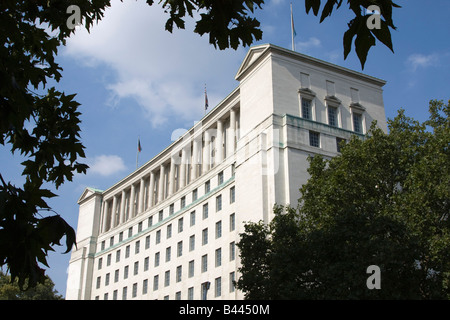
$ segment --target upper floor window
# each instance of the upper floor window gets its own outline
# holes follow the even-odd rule
[[[362,120],[362,115],[354,112],[352,115],[353,119],[353,128],[355,132],[359,133],[363,133]]]
[[[302,114],[302,118],[312,120],[312,101],[308,99],[302,98],[301,100],[302,108],[301,106]]]

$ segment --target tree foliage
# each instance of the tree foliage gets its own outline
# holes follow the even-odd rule
[[[241,277],[237,283],[248,299],[450,299],[450,293],[450,144],[449,106],[440,101],[430,101],[430,119],[422,123],[406,117],[402,109],[395,119],[389,121],[389,135],[373,125],[365,140],[354,138],[342,148],[342,154],[330,160],[317,156],[310,158],[310,179],[302,188],[298,208],[275,206],[275,219],[268,225],[257,223],[248,223],[238,245],[242,260]],[[369,290],[365,284],[369,275],[365,272],[370,265],[378,265],[381,271],[381,290]]]
[[[17,278],[15,281],[11,281],[11,277],[7,275],[0,271],[0,300],[63,300],[63,298],[54,288],[54,284],[52,280],[48,277],[46,277],[44,282],[40,283],[33,287],[26,290],[21,290],[18,284]]]

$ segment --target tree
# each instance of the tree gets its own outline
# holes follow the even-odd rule
[[[450,187],[450,123],[448,119],[450,102],[446,105],[441,101],[430,101],[430,119],[422,123],[406,117],[402,109],[394,120],[389,120],[389,135],[373,125],[364,141],[355,137],[342,148],[342,154],[328,161],[317,155],[310,158],[309,179],[301,188],[298,208],[275,206],[275,217],[267,226],[262,223],[248,223],[239,243],[242,264],[240,271],[243,275],[236,284],[250,299],[450,299]],[[372,265],[378,266],[380,270],[381,290],[369,289],[366,285],[368,278],[367,268]]]
[[[21,187],[14,186],[0,174],[0,266],[8,265],[13,280],[18,278],[19,287],[23,287],[27,278],[29,287],[45,280],[43,265],[47,266],[46,254],[66,236],[67,253],[76,242],[74,231],[59,214],[43,217],[43,213],[52,211],[46,200],[55,196],[48,186],[57,188],[66,181],[71,181],[75,173],[85,173],[88,167],[78,160],[85,157],[84,148],[80,140],[80,115],[74,94],[65,94],[54,87],[46,88],[49,81],[60,82],[62,68],[54,61],[58,50],[75,31],[74,25],[79,23],[89,31],[93,24],[103,17],[105,9],[110,6],[110,0],[72,0],[68,6],[67,1],[55,0],[2,0],[0,4],[0,41],[5,44],[0,49],[0,145],[9,145],[12,153],[20,153],[26,160],[22,162],[25,182]],[[188,15],[193,19],[195,11],[199,13],[194,32],[200,35],[209,34],[210,43],[221,49],[250,45],[253,41],[261,39],[260,23],[252,16],[257,8],[262,8],[264,0],[229,0],[225,1],[207,0],[178,0],[162,1],[158,2],[169,15],[165,28],[171,32],[174,26],[184,29],[184,18]],[[355,46],[359,57],[365,57],[375,40],[373,36],[392,49],[389,27],[393,28],[392,17],[392,7],[398,7],[389,0],[368,1],[358,0],[349,0],[350,9],[356,14],[344,38],[345,57],[350,50],[353,38],[356,34]],[[384,18],[379,31],[367,31],[363,26],[368,17],[364,14],[369,3],[378,5]],[[321,21],[342,5],[342,0],[328,0],[322,11]],[[320,10],[320,0],[305,0],[306,12],[312,11],[316,16]],[[154,5],[154,0],[147,0],[148,5]]]
[[[63,298],[54,288],[54,284],[52,280],[48,277],[46,277],[45,281],[36,285],[36,286],[27,290],[21,290],[18,284],[17,280],[11,282],[11,277],[7,275],[0,271],[0,300],[63,300]]]

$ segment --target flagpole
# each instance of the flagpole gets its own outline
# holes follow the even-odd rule
[[[295,51],[294,36],[295,31],[294,26],[293,15],[292,2],[290,3],[291,19],[291,31],[292,47],[292,51]]]

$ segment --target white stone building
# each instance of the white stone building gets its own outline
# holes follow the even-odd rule
[[[87,188],[77,202],[80,206],[77,233],[78,248],[73,250],[69,266],[66,299],[242,299],[244,294],[234,288],[233,283],[238,277],[239,258],[236,246],[245,221],[271,221],[273,204],[297,204],[300,186],[307,181],[308,155],[321,154],[329,158],[338,154],[338,143],[354,135],[363,136],[373,120],[386,132],[386,123],[382,93],[385,81],[295,52],[271,45],[261,45],[250,48],[236,75],[240,85],[185,134],[136,171],[104,191]]]

